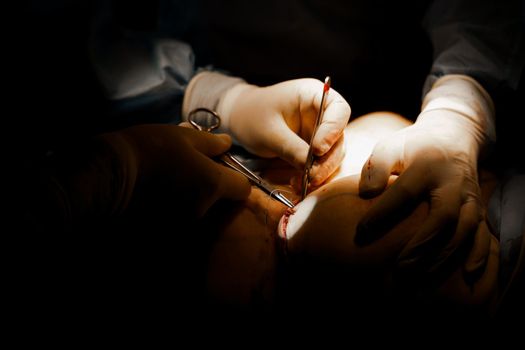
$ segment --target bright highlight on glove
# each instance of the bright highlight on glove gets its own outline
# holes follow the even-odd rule
[[[411,267],[416,262],[426,261],[434,267],[439,265],[470,237],[475,234],[484,217],[480,200],[480,191],[477,172],[477,162],[481,149],[495,140],[494,111],[492,101],[484,89],[474,79],[461,75],[449,75],[438,80],[424,99],[422,110],[415,124],[399,131],[377,144],[362,170],[360,182],[360,195],[367,197],[372,197],[384,192],[391,174],[401,174],[362,219],[358,227],[357,241],[364,244],[377,238],[391,226],[409,213],[422,200],[427,200],[431,203],[429,216],[399,256],[399,264]]]
[[[204,106],[214,108],[223,118],[220,131],[230,134],[234,140],[251,152],[262,157],[279,157],[287,161],[298,169],[303,169],[308,153],[308,142],[312,134],[316,117],[320,108],[323,82],[315,79],[300,79],[288,81],[265,87],[251,85],[234,78],[223,76],[217,73],[205,72],[195,77],[188,88],[183,107],[183,114],[194,108]],[[313,140],[314,153],[318,158],[312,167],[312,185],[317,186],[325,180],[338,168],[344,157],[343,143],[340,142],[351,113],[349,105],[337,91],[331,89],[326,102],[323,120]],[[218,92],[210,87],[211,83],[228,87]],[[211,97],[215,96],[216,102],[211,102],[205,95],[208,90]]]

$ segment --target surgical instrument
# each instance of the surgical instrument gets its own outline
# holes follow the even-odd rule
[[[323,115],[324,113],[326,97],[331,85],[331,80],[330,76],[327,76],[324,83],[320,106],[309,143],[309,147],[302,180],[302,194],[301,199],[304,200],[311,180],[310,174],[314,159],[313,148],[313,141],[318,128],[322,121]]]
[[[294,204],[279,191],[279,190],[268,183],[258,175],[242,164],[243,163],[229,152],[227,152],[219,156],[219,158],[225,165],[242,174],[255,184],[257,186],[271,197],[277,200],[289,208],[293,208]],[[208,108],[198,108],[191,111],[188,115],[188,121],[194,128],[200,131],[210,132],[220,127],[221,119],[218,113]],[[208,115],[205,121],[206,125],[205,126],[197,121],[197,113],[204,112],[208,114]]]

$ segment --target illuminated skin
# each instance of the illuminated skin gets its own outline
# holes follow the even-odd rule
[[[252,303],[254,296],[271,304],[275,290],[275,272],[278,262],[276,245],[278,238],[275,232],[281,237],[286,237],[289,256],[299,255],[330,260],[344,266],[379,266],[378,280],[389,280],[396,257],[410,238],[416,227],[426,218],[428,205],[422,204],[408,217],[379,239],[368,245],[357,245],[354,241],[356,224],[375,199],[366,201],[358,196],[359,175],[362,167],[377,140],[410,123],[398,116],[387,113],[376,113],[355,120],[345,129],[346,157],[340,171],[325,185],[311,193],[298,205],[292,215],[285,215],[286,208],[279,203],[271,200],[259,191],[254,190],[247,201],[224,227],[212,251],[208,273],[208,290],[213,299],[221,303],[246,305]],[[469,250],[439,289],[438,294],[463,304],[487,305],[494,302],[497,295],[498,245],[484,224],[476,236],[475,248]],[[473,285],[466,282],[464,276],[465,269],[480,271],[481,276]],[[480,265],[480,257],[484,255],[490,249],[487,261]]]
[[[288,238],[288,250],[291,255],[304,253],[315,258],[329,259],[343,265],[360,265],[383,266],[385,275],[377,277],[387,281],[390,277],[389,265],[395,264],[395,259],[401,251],[428,214],[428,205],[420,205],[410,216],[372,244],[359,245],[354,242],[357,223],[374,201],[359,199],[358,192],[359,176],[350,176],[331,183],[317,190],[296,207],[296,214],[290,216],[287,226],[282,219],[278,228],[279,235]],[[467,284],[463,276],[463,264],[457,266],[456,271],[448,280],[448,286],[441,291],[446,296],[462,303],[482,304],[495,297],[498,266],[498,245],[496,239],[490,235],[487,226],[483,225],[477,239],[485,241],[462,258],[462,263],[471,260],[473,265],[484,249],[490,249],[489,257],[481,278],[473,287]]]

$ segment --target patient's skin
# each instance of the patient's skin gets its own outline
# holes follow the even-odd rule
[[[252,192],[246,202],[237,208],[234,214],[229,216],[220,229],[218,239],[213,245],[208,267],[207,285],[209,297],[220,304],[245,305],[265,303],[271,303],[274,297],[275,285],[275,274],[278,260],[276,250],[277,237],[276,230],[279,219],[286,212],[286,207],[280,203],[271,199],[257,188],[253,188]],[[214,217],[220,217],[232,209],[227,207],[215,208]]]
[[[297,206],[295,214],[288,219],[283,218],[278,229],[280,236],[287,236],[289,255],[305,254],[309,257],[330,261],[339,265],[377,267],[377,283],[382,285],[391,279],[396,266],[396,258],[428,214],[427,204],[420,204],[415,211],[386,234],[369,245],[357,245],[354,241],[357,223],[374,201],[361,199],[358,195],[358,176],[350,176],[331,183],[317,190]],[[455,271],[447,280],[439,292],[443,297],[452,299],[458,303],[479,304],[491,303],[496,295],[498,260],[498,245],[496,239],[492,237],[486,225],[482,225],[477,238],[481,243],[477,244],[476,250],[491,249],[487,263],[481,269],[481,277],[473,284],[469,284],[463,273],[465,263],[469,257],[475,262],[477,258],[471,255],[478,253],[470,249],[460,256]]]
[[[279,237],[286,237],[289,257],[301,256],[316,261],[325,261],[348,267],[363,266],[372,267],[378,283],[388,288],[395,270],[397,256],[427,214],[427,204],[421,204],[412,214],[383,236],[369,245],[359,246],[354,243],[355,228],[357,223],[373,201],[358,197],[358,174],[377,140],[410,123],[400,117],[387,113],[377,113],[357,119],[344,130],[347,153],[341,172],[333,176],[330,182],[309,194],[306,199],[297,205],[294,214],[285,216],[286,208],[278,202],[272,200],[255,188],[248,200],[235,212],[221,230],[210,257],[208,275],[208,293],[211,299],[221,304],[245,305],[258,304],[271,304],[275,298],[277,264],[283,263],[278,257]],[[488,308],[494,303],[497,293],[498,243],[483,225],[476,237],[475,250],[469,248],[459,259],[451,271],[435,290],[437,295],[461,304],[481,305]],[[478,269],[480,276],[475,283],[469,282],[464,273],[465,262],[469,260],[473,264],[478,263],[477,255],[490,248],[489,258]],[[353,276],[340,276],[351,280]]]

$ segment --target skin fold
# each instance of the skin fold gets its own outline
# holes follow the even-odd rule
[[[247,200],[238,206],[217,206],[212,210],[209,221],[218,223],[213,228],[217,230],[210,252],[206,280],[207,297],[215,304],[248,307],[255,305],[272,305],[282,299],[281,293],[286,295],[285,299],[305,300],[309,303],[327,296],[331,299],[341,298],[346,306],[361,303],[360,297],[368,295],[372,299],[382,298],[396,300],[398,293],[404,298],[415,298],[425,303],[456,305],[489,313],[495,304],[498,294],[497,282],[499,244],[491,234],[484,222],[466,243],[450,253],[442,264],[433,267],[422,260],[420,271],[405,271],[397,265],[397,257],[428,214],[428,204],[424,201],[392,229],[365,245],[355,241],[356,224],[376,199],[363,199],[359,197],[359,174],[375,143],[381,138],[411,123],[393,113],[381,112],[367,115],[352,121],[345,130],[345,159],[339,170],[324,184],[310,193],[291,213],[281,204],[254,188]],[[299,173],[284,163],[278,161],[263,173],[264,177],[280,187],[289,198],[297,201],[298,197],[288,184]],[[491,182],[486,180],[484,199],[488,198]],[[283,264],[287,270],[286,288],[282,282]],[[443,253],[437,249],[436,255]]]

